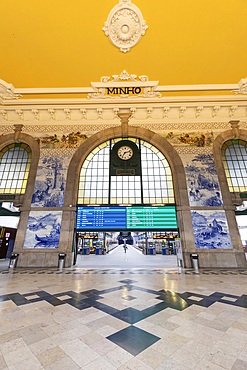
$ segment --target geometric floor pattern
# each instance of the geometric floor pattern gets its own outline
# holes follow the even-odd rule
[[[188,274],[188,270],[144,270],[139,271],[125,269],[105,270],[63,270],[61,275],[58,270],[23,270],[19,269],[1,275],[0,282],[0,369],[60,369],[101,369],[105,370],[118,369],[122,370],[133,369],[199,369],[228,369],[239,370],[247,368],[247,283],[244,270],[200,270],[198,274]]]

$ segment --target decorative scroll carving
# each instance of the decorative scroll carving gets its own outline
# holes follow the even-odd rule
[[[64,112],[66,116],[66,120],[67,119],[71,120],[71,110],[69,109],[64,109]]]
[[[19,142],[19,136],[24,126],[22,125],[24,124],[14,124],[14,140],[15,142]]]
[[[39,110],[37,109],[33,109],[32,112],[34,114],[35,118],[35,120],[39,120]]]
[[[165,106],[164,108],[163,106],[163,112],[164,110],[163,117],[164,118],[168,118],[168,113],[170,109],[170,107],[169,106]]]
[[[0,98],[1,98],[5,100],[17,99],[22,96],[21,95],[14,92],[15,90],[14,86],[12,84],[8,84],[8,83],[0,79]]]
[[[198,106],[197,105],[195,114],[196,118],[199,118],[201,113],[203,109],[203,106]]]
[[[114,118],[118,118],[118,116],[119,108],[113,108],[114,116]]]
[[[131,3],[131,0],[119,0],[119,2],[111,11],[102,29],[113,44],[120,49],[120,51],[125,53],[127,52],[140,41],[141,37],[145,34],[147,27],[146,22],[143,18],[142,14],[138,7]]]
[[[230,121],[229,123],[231,124],[231,128],[233,132],[234,138],[238,138],[239,136],[239,125],[240,121],[236,120],[237,121]]]
[[[229,116],[232,117],[234,116],[235,110],[239,107],[235,106],[231,106],[229,109]]]
[[[219,112],[220,107],[218,106],[214,106],[212,109],[212,117],[216,117],[217,115],[218,110]]]
[[[48,111],[50,114],[50,118],[53,120],[55,120],[55,109],[48,109]]]
[[[16,112],[18,115],[20,120],[24,120],[24,114],[23,110],[19,109],[20,110],[16,110]]]
[[[245,79],[241,79],[238,84],[239,88],[235,90],[232,91],[236,94],[247,94],[247,78],[243,78]]]
[[[179,118],[182,118],[183,117],[185,112],[187,108],[188,107],[182,106],[179,108]]]
[[[1,110],[0,112],[3,118],[3,120],[8,120],[7,111],[5,110]]]
[[[148,76],[144,75],[138,76],[134,74],[129,74],[125,69],[121,74],[117,75],[112,75],[112,79],[110,76],[103,76],[100,78],[100,82],[92,82],[91,85],[95,92],[88,94],[88,99],[93,98],[101,99],[109,98],[113,99],[120,98],[144,98],[151,98],[162,97],[161,93],[155,91],[158,85],[158,81],[149,81]],[[116,91],[120,91],[126,89],[133,92],[134,88],[138,88],[139,94],[135,95],[116,93]],[[109,88],[112,92],[115,89],[116,96],[113,96],[106,93],[109,92]],[[142,88],[144,90],[140,93]]]
[[[137,108],[133,107],[131,109],[130,107],[131,114],[132,112],[132,116],[130,117],[135,118],[136,109]]]
[[[80,110],[82,117],[82,119],[87,119],[86,115],[87,111],[85,108],[81,108]]]
[[[97,108],[98,119],[103,119],[103,109],[101,108]]]
[[[152,114],[153,108],[152,107],[148,107],[147,110],[147,118],[152,118]]]

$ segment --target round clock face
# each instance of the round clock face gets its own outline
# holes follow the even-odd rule
[[[123,160],[129,160],[133,155],[133,151],[129,146],[125,145],[125,146],[120,147],[117,152],[118,157]]]

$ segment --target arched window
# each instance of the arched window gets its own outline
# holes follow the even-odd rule
[[[247,142],[240,140],[229,140],[223,144],[222,149],[222,156],[224,167],[229,188],[230,192],[240,192],[247,191]]]
[[[24,194],[25,192],[30,167],[31,159],[31,150],[27,144],[21,143],[14,143],[7,146],[1,150],[0,155],[0,193],[9,194]]]
[[[110,176],[110,150],[115,143],[124,139],[119,138],[106,141],[98,146],[88,155],[81,168],[78,195],[78,204],[95,204],[99,205],[120,204],[175,204],[174,195],[172,174],[171,169],[166,158],[156,147],[145,141],[134,138],[126,138],[126,139],[135,142],[139,149],[141,154],[141,175],[131,176]]]

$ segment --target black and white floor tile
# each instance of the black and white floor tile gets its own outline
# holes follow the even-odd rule
[[[160,369],[247,369],[247,287],[245,270],[215,270],[205,269],[196,274],[192,270],[118,269],[66,269],[61,271],[56,269],[25,269],[2,271],[0,279],[0,369],[107,369]]]

